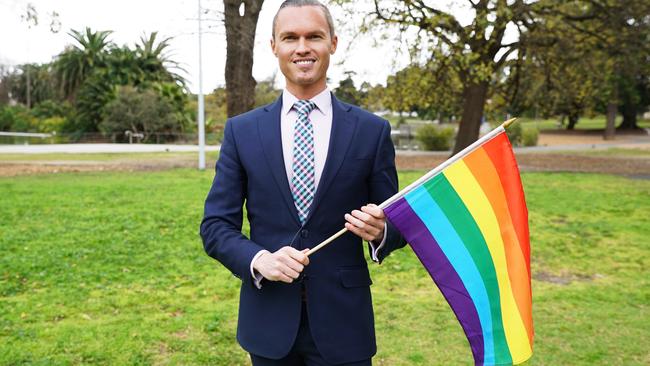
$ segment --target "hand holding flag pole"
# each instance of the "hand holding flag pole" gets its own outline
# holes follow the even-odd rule
[[[502,124],[455,155],[442,163],[437,167],[414,182],[379,205],[380,208],[383,209],[396,200],[403,196],[414,188],[418,186],[423,182],[435,175],[454,162],[460,159],[497,134],[507,128],[517,120],[517,118],[512,118],[502,123]],[[305,255],[310,256],[348,231],[346,228],[343,228],[307,252]]]

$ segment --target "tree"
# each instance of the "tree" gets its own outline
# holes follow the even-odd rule
[[[8,93],[7,97],[11,97],[12,100],[30,107],[49,99],[59,99],[60,94],[56,87],[56,81],[52,72],[50,64],[24,64],[18,66],[4,77],[2,83],[6,86]]]
[[[137,67],[145,76],[143,79],[150,82],[170,82],[179,84],[185,88],[185,80],[181,75],[173,70],[177,70],[181,72],[186,72],[177,62],[172,60],[168,53],[171,38],[169,37],[157,42],[157,32],[153,32],[148,36],[145,35],[140,38],[140,43],[136,45],[135,53],[137,62]]]
[[[258,18],[264,0],[224,0],[224,21],[226,33],[227,48],[225,74],[227,97],[227,112],[229,117],[243,113],[253,108],[255,101],[255,90],[256,82],[252,75],[253,57],[253,50],[255,42],[255,36]]]
[[[609,1],[581,0],[565,2],[555,7],[552,12],[545,12],[536,29],[522,34],[523,44],[516,62],[511,62],[512,72],[508,78],[507,97],[512,107],[520,110],[532,107],[547,116],[557,114],[568,117],[567,129],[572,129],[582,114],[589,111],[608,112],[608,122],[605,138],[613,136],[614,126],[614,117],[617,107],[624,112],[631,106],[629,114],[624,113],[622,128],[635,126],[636,110],[645,107],[643,95],[648,88],[648,63],[650,32],[650,3],[638,1]]]
[[[384,104],[385,94],[385,88],[380,84],[375,85],[371,85],[367,82],[363,82],[360,89],[361,89],[363,98],[360,102],[360,106],[367,110],[375,112],[384,110],[386,108]]]
[[[417,112],[421,118],[442,120],[446,117],[456,116],[461,110],[462,105],[462,86],[456,73],[450,71],[449,59],[442,57],[432,57],[426,64],[413,63],[388,78],[383,103],[389,109],[400,112]]]
[[[534,7],[535,2],[514,1],[509,4],[504,0],[487,0],[467,1],[474,14],[473,22],[464,26],[455,16],[435,5],[428,5],[423,1],[398,1],[374,0],[374,9],[372,15],[376,21],[388,25],[397,25],[403,29],[413,27],[427,34],[443,46],[439,46],[453,62],[453,68],[463,85],[462,96],[463,104],[462,115],[457,138],[453,153],[457,153],[477,139],[491,80],[496,73],[519,45],[518,41],[508,42],[504,40],[506,26],[511,25],[520,30],[535,25]]]
[[[76,100],[76,94],[83,83],[93,70],[97,68],[105,68],[108,49],[115,46],[107,39],[112,32],[110,31],[101,31],[93,32],[90,28],[86,27],[84,32],[81,31],[71,30],[68,34],[78,43],[64,50],[58,57],[54,65],[55,72],[60,86],[65,97],[72,101]]]
[[[169,70],[175,68],[181,70],[175,62],[170,59],[167,53],[170,38],[157,41],[157,31],[142,37],[134,50],[126,46],[118,47],[107,39],[111,32],[105,31],[95,32],[86,27],[85,33],[73,30],[69,33],[78,44],[62,52],[55,62],[55,70],[65,96],[75,104],[76,116],[66,128],[70,131],[95,132],[99,130],[99,124],[103,118],[104,107],[116,97],[116,86],[134,86],[141,91],[151,89],[158,91],[161,96],[168,98],[177,114],[185,121],[185,82],[180,75]]]
[[[360,93],[356,88],[353,81],[352,77],[355,73],[352,71],[345,72],[347,77],[339,82],[339,86],[332,91],[336,97],[344,102],[356,105],[360,104],[359,102],[363,97]]]
[[[495,94],[504,93],[503,98],[495,98],[499,107],[514,115],[521,115],[532,109],[548,118],[557,114],[563,119],[568,118],[567,129],[573,129],[581,116],[595,110],[599,102],[599,97],[603,95],[606,81],[604,69],[608,68],[608,63],[602,52],[597,50],[594,39],[584,34],[573,32],[565,21],[555,22],[549,19],[537,29],[520,35],[526,44],[521,46],[517,60],[512,60],[505,66],[509,73],[505,76],[506,80],[501,87],[495,87]]]

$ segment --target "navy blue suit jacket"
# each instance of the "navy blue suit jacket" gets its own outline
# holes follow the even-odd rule
[[[306,223],[301,226],[292,197],[283,159],[280,124],[282,97],[272,104],[235,117],[227,121],[213,184],[205,202],[205,211],[200,230],[206,253],[221,263],[242,280],[240,300],[237,339],[243,348],[251,353],[276,360],[287,355],[293,344],[299,327],[301,308],[301,286],[305,286],[308,317],[315,344],[324,358],[334,364],[371,358],[376,352],[373,314],[370,289],[371,281],[363,252],[362,239],[349,232],[310,257],[310,264],[304,268],[304,282],[289,284],[264,280],[261,290],[255,287],[250,272],[251,259],[262,249],[273,252],[291,243],[297,249],[312,248],[345,226],[344,214],[369,203],[379,204],[397,192],[398,185],[394,159],[394,151],[388,122],[359,108],[340,102],[332,95],[333,120],[327,159]],[[404,246],[405,242],[396,230],[388,223],[387,240],[379,255],[381,260],[394,249]],[[244,203],[250,226],[250,239],[241,233]]]

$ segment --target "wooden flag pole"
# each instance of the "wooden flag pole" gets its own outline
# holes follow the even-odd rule
[[[316,252],[320,249],[336,239],[347,232],[349,230],[346,228],[344,228],[339,231],[313,248],[309,250],[306,254],[308,256]]]
[[[504,122],[492,131],[476,141],[426,174],[379,205],[380,208],[384,208],[407,193],[444,169],[453,163],[466,155],[488,140],[492,138],[507,128],[518,119],[516,118],[512,118]],[[345,227],[307,252],[306,255],[310,256],[348,231]]]

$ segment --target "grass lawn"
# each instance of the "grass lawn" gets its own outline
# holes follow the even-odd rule
[[[650,148],[609,148],[607,149],[598,149],[558,152],[561,153],[577,155],[598,156],[618,157],[633,158],[646,158],[650,157]]]
[[[204,253],[198,235],[203,200],[212,180],[212,173],[184,169],[150,173],[86,173],[0,178],[0,365],[248,365],[247,355],[236,345],[235,334],[239,281]],[[650,270],[650,181],[599,175],[532,173],[524,175],[531,225],[534,312],[536,335],[532,365],[646,365],[650,363]],[[379,266],[371,265],[379,351],[374,363],[378,365],[472,365],[471,351],[451,311],[409,248],[404,248]],[[402,186],[416,179],[422,172],[400,172]]]

